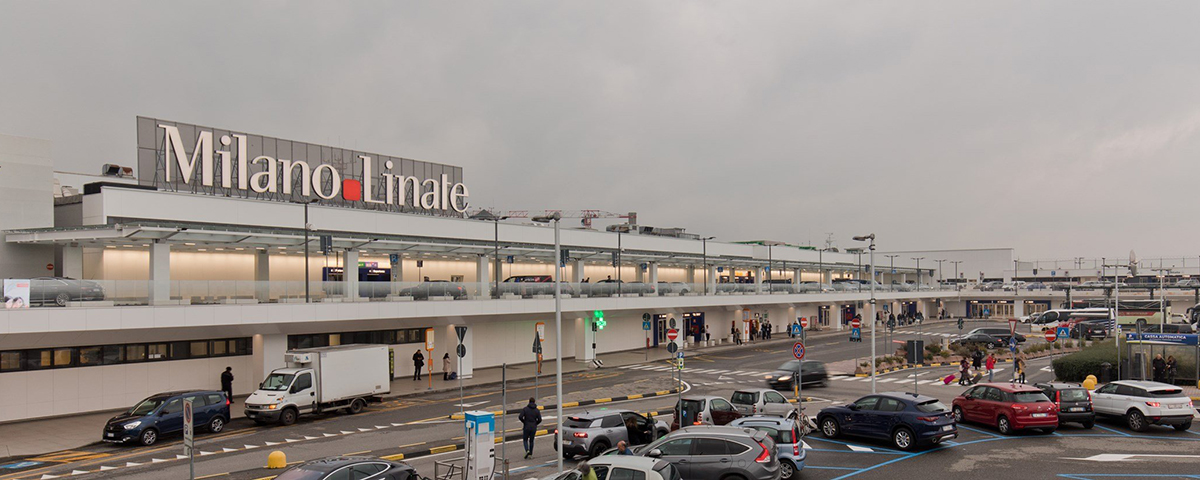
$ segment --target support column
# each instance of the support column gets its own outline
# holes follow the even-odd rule
[[[800,285],[801,281],[803,270],[802,268],[793,268],[793,274],[792,285]]]
[[[709,295],[715,294],[716,290],[717,271],[715,266],[707,266],[707,273],[705,281],[707,285],[707,291]]]
[[[60,267],[61,275],[65,277],[77,279],[83,279],[83,248],[75,244],[74,245],[62,247],[62,253],[60,261]]]
[[[468,327],[462,343],[466,348],[466,354],[461,360],[461,366],[459,363],[460,360],[457,355],[457,351],[458,339],[455,327],[461,325],[448,325],[442,338],[445,338],[443,353],[449,353],[451,360],[451,367],[453,371],[456,371],[461,378],[468,379],[472,378],[474,361],[473,328]],[[439,356],[434,359],[435,373],[439,373],[442,366],[442,358]],[[483,259],[485,265],[491,261],[485,256]]]
[[[658,289],[658,267],[657,262],[651,262],[648,264],[649,274],[649,281],[651,285],[653,295],[658,295],[661,293]]]
[[[696,282],[696,266],[689,266],[686,268],[685,279],[685,283],[693,286]]]
[[[636,263],[638,264],[634,264],[635,270],[635,277],[634,281],[638,283],[645,283],[645,272],[642,267],[640,263]]]
[[[830,323],[839,331],[844,330],[846,327],[843,322],[843,314],[841,304],[835,303],[829,305]]]
[[[595,332],[592,331],[590,322],[588,318],[578,317],[575,320],[575,328],[576,332],[575,339],[575,358],[577,362],[589,362],[595,359],[591,345],[595,342]]]
[[[404,264],[403,258],[398,258],[396,262],[390,265],[390,295],[398,295],[402,288]]]
[[[757,294],[762,294],[764,290],[763,287],[763,283],[765,272],[762,267],[754,267],[754,292]]]
[[[491,296],[489,276],[489,258],[485,255],[480,255],[477,257],[476,274],[477,274],[476,291],[472,293],[477,298],[489,297]]]
[[[571,272],[572,276],[571,278],[571,282],[577,284],[583,283],[585,267],[585,264],[583,260],[575,260],[572,264]]]
[[[357,249],[348,249],[343,252],[343,280],[342,285],[344,298],[354,300],[359,298],[358,277],[358,258],[359,254]]]
[[[285,367],[284,354],[287,349],[287,336],[283,334],[255,334],[252,338],[254,372],[246,372],[255,379],[264,379],[272,370]]]
[[[150,280],[149,303],[154,304],[167,303],[170,299],[171,284],[170,273],[170,244],[160,241],[156,241],[150,244],[149,276]]]
[[[259,303],[268,303],[270,292],[269,273],[269,252],[266,250],[256,250],[254,254],[255,289],[255,297]]]

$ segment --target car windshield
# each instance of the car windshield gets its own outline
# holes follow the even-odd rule
[[[576,417],[568,417],[563,423],[564,427],[569,428],[586,428],[590,427],[593,422],[593,419],[584,418]]]
[[[261,389],[271,391],[279,391],[286,390],[291,385],[294,375],[292,374],[272,373],[262,383]]]
[[[946,405],[941,402],[937,400],[930,400],[932,401],[923,402],[916,405],[916,408],[920,411],[926,413],[935,413],[948,411]]]
[[[1086,389],[1065,389],[1060,391],[1059,392],[1059,397],[1061,401],[1088,401],[1088,395]]]
[[[680,480],[680,476],[677,469],[670,463],[666,463],[662,468],[656,470],[664,480]]]
[[[758,394],[754,392],[735,391],[731,398],[731,403],[740,404],[751,405],[756,403],[758,399]]]
[[[744,425],[756,430],[764,432],[769,436],[777,443],[784,444],[789,444],[793,443],[791,436],[792,432],[789,430],[780,430],[774,427],[754,425]]]
[[[311,470],[303,468],[294,468],[283,473],[276,477],[275,480],[318,480],[328,473],[327,471],[323,471]]]
[[[1011,394],[1015,403],[1030,403],[1047,402],[1050,400],[1041,392],[1023,391],[1021,392],[1015,392]]]
[[[794,372],[798,371],[799,364],[799,360],[791,360],[781,365],[777,368],[778,370]]]
[[[144,400],[132,408],[127,412],[131,415],[137,415],[142,416],[150,414],[154,411],[166,401],[167,397],[152,397]]]

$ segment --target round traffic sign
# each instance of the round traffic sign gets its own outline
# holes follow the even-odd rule
[[[861,327],[861,322],[859,319],[855,318],[850,321],[850,324],[851,328],[855,328],[856,329]]]
[[[676,328],[676,321],[674,317],[670,317],[669,320],[669,328],[674,329]]]
[[[464,344],[459,344],[456,349],[457,356],[460,358],[464,358],[466,356],[467,350]],[[540,344],[537,349],[540,350]]]
[[[1045,337],[1048,342],[1055,342],[1057,339],[1057,333],[1055,329],[1048,329],[1045,333]]]
[[[805,347],[802,342],[796,342],[793,347],[793,354],[795,358],[799,360],[804,358],[805,354]]]
[[[676,340],[678,337],[678,330],[674,329],[669,329],[666,334],[667,338],[672,341]]]
[[[807,329],[809,325],[809,320],[805,317],[801,317],[799,323],[801,327]]]
[[[667,344],[667,348],[668,352],[673,354],[674,353],[678,350],[677,344],[672,342]]]

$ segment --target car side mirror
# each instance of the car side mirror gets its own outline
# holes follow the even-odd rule
[[[258,384],[258,388],[261,389],[262,389],[265,383],[266,382],[261,382]]]
[[[659,458],[663,455],[660,449],[656,448],[651,450],[647,453],[648,458],[649,457],[655,458]]]
[[[854,404],[850,404],[847,406],[850,410],[855,411],[861,410],[860,409],[860,407],[858,405]]]

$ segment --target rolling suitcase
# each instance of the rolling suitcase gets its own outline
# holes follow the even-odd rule
[[[982,373],[977,373],[971,378],[969,383],[972,385],[976,384],[980,382],[982,378]]]
[[[943,378],[944,385],[948,385],[956,379],[956,376],[953,374],[951,374]]]

